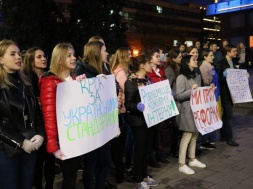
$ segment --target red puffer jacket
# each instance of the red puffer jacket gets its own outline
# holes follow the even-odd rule
[[[63,82],[63,80],[58,77],[51,72],[46,72],[39,81],[40,91],[40,99],[42,111],[44,119],[44,123],[46,132],[46,137],[47,141],[46,142],[47,146],[47,150],[49,153],[53,153],[59,149],[58,142],[58,137],[56,109],[56,94],[57,84]]]

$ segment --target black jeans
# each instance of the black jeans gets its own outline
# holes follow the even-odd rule
[[[221,101],[223,110],[223,114],[222,118],[223,124],[222,128],[220,130],[221,138],[226,139],[224,140],[229,140],[233,139],[232,123],[233,113],[233,106],[232,102],[231,102],[227,100],[223,100]]]
[[[40,189],[44,187],[42,185],[43,169],[44,171],[46,185],[45,189],[53,189],[55,173],[55,157],[52,153],[48,153],[46,150],[46,146],[44,143],[39,149],[37,152],[37,157],[36,164],[34,182],[34,187],[35,185],[36,189]],[[45,166],[44,164],[45,162]]]
[[[147,174],[148,158],[148,154],[151,147],[151,142],[154,140],[149,140],[154,137],[154,127],[149,128],[145,125],[142,126],[132,127],[134,146],[134,151],[133,170],[133,176],[136,182],[142,182],[143,180],[143,178],[147,177],[148,173]]]
[[[62,189],[75,189],[77,176],[77,172],[81,162],[82,158],[82,156],[78,156],[78,157],[71,158],[66,160],[60,161],[59,162],[63,176],[62,187]]]
[[[111,156],[110,145],[111,144],[107,143],[106,144],[84,155],[84,163],[83,180],[83,184],[85,189],[93,189],[94,181],[94,177],[95,179],[95,187],[96,189],[100,189],[104,188],[104,186],[106,179],[107,174],[111,164]]]

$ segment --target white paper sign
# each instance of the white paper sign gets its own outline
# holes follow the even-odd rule
[[[145,120],[148,127],[154,126],[155,125],[171,117],[178,115],[179,113],[173,97],[171,94],[171,90],[168,79],[163,81],[159,82],[139,88],[139,92],[141,97],[141,102],[145,105],[144,114]]]
[[[220,120],[218,108],[215,97],[214,90],[210,87],[199,87],[196,89],[192,90],[191,94],[190,103],[195,123],[198,130],[202,135],[209,133],[222,127],[222,121]]]
[[[233,103],[240,103],[249,102],[253,101],[249,86],[249,83],[247,70],[235,69],[227,69],[227,74],[226,78],[227,82],[229,88]]]
[[[106,79],[102,78],[95,78],[85,79],[80,82],[76,81],[63,82],[57,85],[57,90],[56,101],[57,121],[60,149],[67,156],[63,159],[67,159],[87,153],[103,145],[113,138],[118,134],[118,102],[116,94],[116,87],[114,75],[109,75]]]

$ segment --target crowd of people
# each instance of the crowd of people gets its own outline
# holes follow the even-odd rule
[[[186,47],[183,43],[166,52],[158,48],[143,50],[141,54],[136,57],[132,57],[131,49],[127,47],[120,47],[109,59],[104,40],[99,36],[93,36],[84,46],[82,58],[76,58],[74,47],[69,43],[59,43],[53,49],[48,71],[48,60],[43,50],[37,46],[21,52],[17,44],[10,40],[0,40],[0,172],[0,189],[31,189],[34,185],[35,189],[53,189],[56,169],[56,164],[59,164],[63,176],[62,183],[62,189],[72,189],[76,188],[77,173],[79,169],[83,167],[83,188],[88,189],[101,189],[118,188],[106,179],[113,163],[115,178],[119,184],[125,180],[136,183],[136,189],[147,189],[151,186],[158,186],[159,184],[148,171],[148,166],[160,169],[161,163],[168,163],[168,157],[178,158],[179,172],[191,175],[195,173],[191,167],[205,168],[206,164],[199,161],[196,157],[200,149],[214,150],[216,147],[215,142],[220,139],[230,146],[240,146],[234,138],[232,126],[233,104],[226,79],[227,73],[226,69],[233,68],[247,69],[248,51],[243,43],[239,43],[237,47],[224,40],[224,45],[218,49],[218,44],[214,43],[206,44],[203,49],[199,40],[192,47]],[[57,126],[56,103],[56,92],[58,83],[97,77],[105,77],[114,73],[118,98],[119,120],[120,135],[98,148],[81,156],[62,160],[65,155],[59,146]],[[180,114],[156,125],[148,128],[143,115],[146,106],[141,100],[139,92],[140,87],[166,80],[167,78]],[[202,135],[198,132],[190,105],[190,96],[192,90],[203,86],[211,86],[215,94],[220,116],[223,122],[221,130]],[[41,181],[44,176],[45,182]]]

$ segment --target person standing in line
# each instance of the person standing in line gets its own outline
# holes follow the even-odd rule
[[[111,68],[112,72],[115,76],[116,81],[119,83],[119,86],[122,91],[122,100],[123,102],[119,109],[119,124],[121,132],[121,135],[111,140],[111,147],[112,159],[114,162],[116,169],[116,179],[118,183],[122,182],[124,178],[124,167],[123,162],[122,160],[124,156],[123,152],[125,151],[125,158],[126,170],[127,170],[131,169],[132,165],[133,147],[132,136],[132,132],[129,123],[128,118],[129,116],[124,105],[124,87],[125,81],[126,81],[129,74],[129,68],[130,58],[132,57],[130,49],[125,47],[122,47],[118,49],[117,50],[113,57],[111,61]]]
[[[44,119],[44,123],[46,131],[46,144],[47,152],[54,154],[55,157],[60,160],[59,162],[63,176],[62,184],[61,189],[74,189],[76,185],[77,172],[81,161],[81,156],[76,157],[72,158],[62,161],[62,158],[66,155],[59,148],[58,138],[56,108],[56,96],[57,84],[64,82],[73,81],[72,73],[76,65],[76,59],[73,46],[69,43],[58,43],[54,48],[52,52],[51,60],[50,65],[50,70],[42,75],[39,81],[40,93],[40,99],[42,111]]]
[[[113,188],[117,189],[117,187],[107,182],[106,179],[110,166],[111,162],[110,145],[108,141],[107,143],[100,147],[88,153],[84,154],[84,161],[83,180],[83,184],[85,189],[93,189],[94,179],[95,178],[95,189]],[[100,77],[106,77],[105,73],[111,74],[105,69],[107,69],[104,63],[106,63],[108,54],[106,50],[105,44],[100,41],[92,41],[87,43],[84,47],[84,52],[82,64],[80,64],[76,67],[75,72],[76,75],[80,75],[85,74],[87,78]]]
[[[37,102],[32,90],[32,85],[29,80],[21,71],[22,60],[20,51],[18,45],[14,42],[10,40],[2,40],[0,43],[0,189],[32,189],[36,160],[36,155],[35,150],[38,150],[42,144],[44,139],[44,132],[42,117],[39,111]]]
[[[218,63],[222,58],[223,60],[223,56],[220,50],[218,49],[217,44],[217,43],[212,42],[211,44],[210,42],[209,48],[212,52],[213,50],[214,57],[213,64],[214,68],[216,68]]]
[[[244,43],[240,42],[239,44],[238,42],[237,49],[237,54],[238,52],[237,60],[237,64],[239,67],[239,69],[247,69],[248,62],[248,58],[249,50],[245,47]]]
[[[235,63],[233,61],[234,57],[235,59],[237,55],[237,48],[233,45],[229,44],[223,48],[226,55],[218,64],[217,68],[216,69],[219,76],[220,82],[220,86],[221,102],[223,110],[222,121],[223,121],[223,125],[221,129],[220,130],[220,138],[222,141],[226,141],[226,144],[232,146],[239,146],[239,145],[234,138],[232,126],[233,110],[233,104],[231,96],[226,79],[227,73],[226,69],[236,69]]]
[[[45,70],[47,67],[47,59],[45,54],[41,48],[37,47],[33,47],[33,48],[28,49],[24,55],[23,64],[23,68],[22,68],[25,75],[27,75],[30,79],[32,83],[34,94],[38,101],[38,104],[40,104],[40,95],[39,84],[38,86],[39,79],[43,74]],[[45,178],[46,184],[45,189],[53,189],[54,180],[55,174],[55,158],[53,154],[47,152],[46,149],[46,145],[44,142],[41,147],[37,152],[36,166],[35,173],[34,184],[36,188],[37,189],[43,189],[42,185],[43,171],[45,174]],[[42,167],[46,167],[44,171]],[[40,110],[41,112],[41,107]],[[45,162],[45,166],[44,165]]]
[[[218,94],[216,93],[220,90],[219,87],[219,83],[218,76],[212,64],[214,59],[214,55],[213,51],[206,49],[204,51],[203,49],[202,57],[203,61],[200,67],[201,76],[202,76],[205,87],[206,86],[214,85],[216,88],[215,93]],[[213,150],[217,147],[214,145],[217,139],[216,132],[217,131],[213,131],[213,132],[205,134],[206,135],[202,135],[199,132],[200,148],[201,149]],[[219,112],[221,111],[220,106],[218,106],[219,110]],[[220,98],[216,97],[216,101],[220,100],[218,99]]]
[[[171,49],[168,54],[169,60],[167,67],[165,69],[165,75],[166,77],[169,81],[173,97],[176,93],[176,78],[178,77],[180,69],[180,66],[182,58],[182,54],[179,49]],[[178,134],[179,136],[178,126],[176,123],[176,117],[171,117],[173,118],[168,119],[169,124],[171,133],[170,134],[172,138],[171,144],[170,147],[170,155],[174,158],[178,158],[178,151],[179,147],[178,142]]]
[[[194,174],[195,172],[189,167],[185,164],[186,158],[187,147],[188,149],[189,165],[194,166],[205,169],[206,165],[202,163],[195,158],[196,142],[198,135],[198,131],[195,124],[192,111],[190,105],[190,101],[191,91],[201,85],[201,79],[200,75],[196,75],[195,70],[198,66],[196,57],[191,55],[187,55],[182,57],[180,68],[180,74],[176,80],[176,91],[175,98],[178,102],[179,115],[176,118],[177,123],[179,126],[179,130],[183,131],[179,149],[179,171],[186,174]]]
[[[159,183],[150,178],[147,172],[148,162],[148,156],[149,150],[151,146],[150,139],[153,135],[153,128],[148,128],[144,118],[143,112],[145,108],[145,104],[142,103],[138,88],[148,85],[152,83],[151,79],[147,78],[147,73],[151,73],[152,69],[151,64],[148,60],[145,55],[140,55],[135,58],[132,58],[133,64],[132,70],[132,74],[130,75],[125,83],[125,105],[126,109],[130,112],[130,124],[133,134],[134,149],[133,168],[133,176],[132,180],[137,183],[138,189],[143,189],[148,186],[157,186]]]
[[[162,122],[150,128],[150,130],[154,130],[154,134],[153,138],[151,135],[150,140],[152,144],[149,154],[149,165],[155,168],[161,168],[161,165],[157,162],[159,161],[163,163],[169,163],[169,161],[163,156],[165,156],[161,148],[162,148],[161,141],[161,134],[166,125],[165,121]],[[152,71],[151,73],[147,73],[147,77],[149,77],[153,82],[154,83],[158,82],[163,81],[166,79],[164,69],[164,65],[161,65],[161,62],[160,49],[156,48],[153,48],[147,52],[147,56],[149,61],[150,61],[152,67]]]

